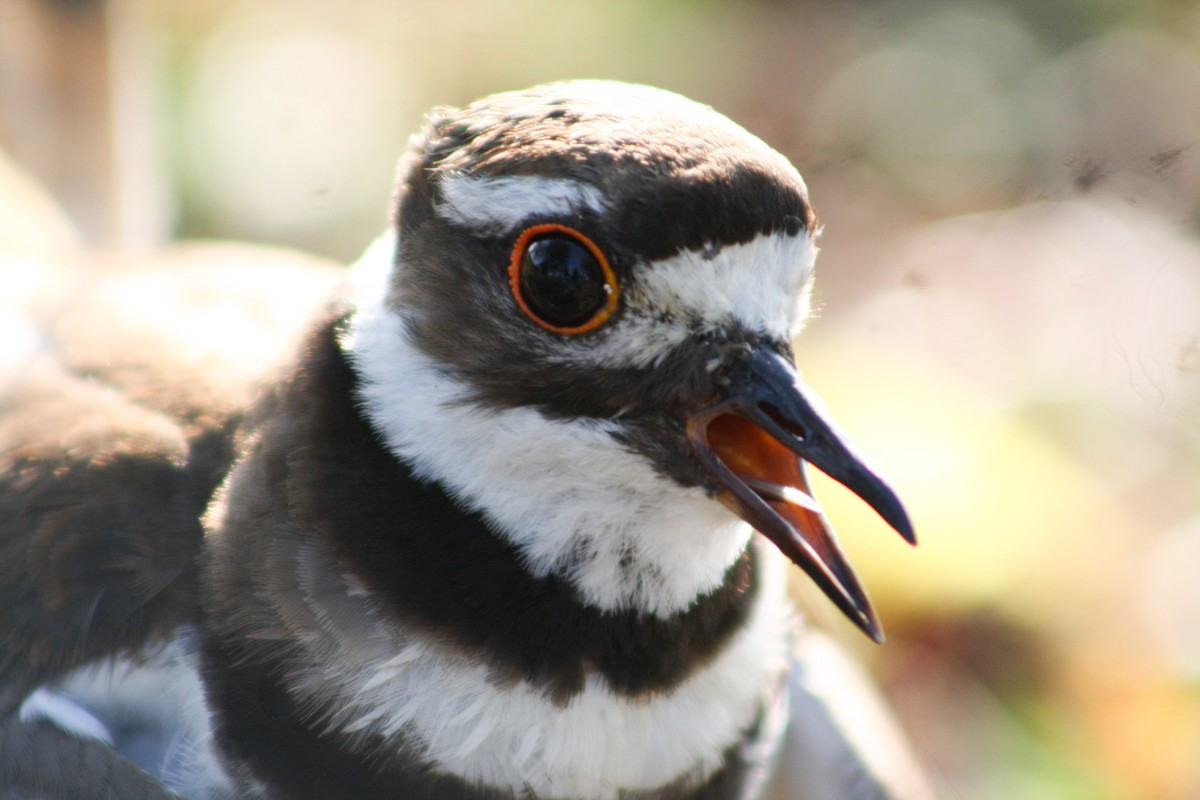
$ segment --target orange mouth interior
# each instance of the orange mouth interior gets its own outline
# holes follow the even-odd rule
[[[706,428],[708,444],[720,461],[793,528],[806,548],[823,563],[833,556],[831,534],[821,506],[812,495],[804,470],[804,462],[794,453],[757,425],[733,413],[723,413],[710,420]],[[732,492],[724,491],[720,498],[730,509],[739,512],[740,504]],[[774,531],[759,531],[774,540]]]
[[[726,413],[717,416],[708,423],[706,431],[709,446],[727,468],[774,506],[795,503],[819,514],[821,510],[812,497],[800,458],[757,425],[737,415]],[[769,487],[778,487],[776,492]]]

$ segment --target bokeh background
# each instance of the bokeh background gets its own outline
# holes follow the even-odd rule
[[[57,252],[102,249],[139,251],[197,237],[259,241],[350,261],[385,224],[394,162],[427,108],[556,78],[605,77],[657,84],[712,104],[789,156],[805,176],[823,225],[816,316],[797,343],[798,361],[845,427],[895,483],[915,518],[922,546],[912,551],[836,484],[816,486],[874,598],[890,637],[882,649],[862,642],[797,580],[797,590],[817,621],[845,637],[878,674],[944,798],[1200,799],[1200,7],[1170,0],[835,0],[365,0],[351,4],[313,0],[0,0],[0,251],[30,266]]]

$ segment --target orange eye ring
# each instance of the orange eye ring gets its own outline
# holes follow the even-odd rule
[[[555,223],[543,223],[526,228],[518,237],[513,248],[508,272],[510,288],[517,303],[526,316],[543,328],[561,334],[580,334],[594,330],[604,324],[616,310],[620,300],[620,290],[616,275],[603,252],[588,236],[568,226]],[[537,237],[555,233],[561,234],[574,240],[589,252],[601,269],[605,281],[606,302],[589,318],[581,324],[570,326],[559,326],[545,319],[533,308],[524,295],[521,282],[522,268],[528,248]]]

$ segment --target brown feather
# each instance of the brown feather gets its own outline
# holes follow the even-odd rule
[[[33,689],[97,658],[151,648],[179,625],[197,617],[196,558],[204,537],[200,518],[233,459],[234,435],[243,413],[290,355],[296,337],[341,277],[341,270],[318,260],[263,248],[193,245],[156,257],[122,261],[99,259],[50,265],[36,291],[21,297],[19,311],[41,337],[43,347],[28,360],[0,371],[0,717],[9,712]]]

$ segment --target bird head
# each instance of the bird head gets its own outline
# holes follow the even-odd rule
[[[662,90],[603,82],[569,82],[490,97],[463,109],[437,111],[402,166],[394,213],[397,236],[385,306],[403,321],[404,336],[461,391],[453,402],[488,414],[523,408],[552,424],[573,425],[649,465],[658,482],[743,519],[800,567],[853,622],[876,641],[881,638],[879,623],[806,479],[806,465],[813,465],[857,494],[910,543],[914,531],[896,494],[838,429],[818,396],[800,379],[791,345],[807,314],[815,254],[816,223],[804,182],[789,161],[742,128],[708,108]],[[564,452],[557,464],[567,469],[587,456]],[[521,458],[513,454],[512,475],[522,474]],[[554,439],[526,446],[554,448]]]

